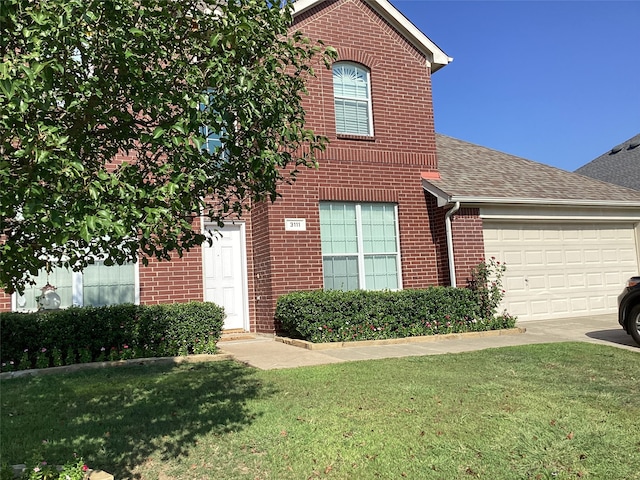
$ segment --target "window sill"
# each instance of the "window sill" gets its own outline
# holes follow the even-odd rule
[[[338,139],[350,140],[363,141],[371,142],[375,142],[376,138],[375,136],[363,135],[348,134],[344,134],[338,133],[337,136]]]

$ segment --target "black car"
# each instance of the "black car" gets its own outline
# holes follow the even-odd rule
[[[627,281],[626,286],[618,298],[618,312],[619,322],[626,332],[632,336],[636,343],[640,344],[640,276],[634,276]]]

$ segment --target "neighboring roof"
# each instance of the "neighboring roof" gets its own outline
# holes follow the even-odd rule
[[[433,73],[454,60],[444,52],[387,0],[362,0],[374,9],[380,15],[386,20],[420,51],[426,56],[430,63],[431,70]],[[293,4],[294,12],[294,16],[302,13],[321,4],[327,0],[295,0]]]
[[[486,204],[518,204],[640,207],[640,192],[589,178],[563,170],[436,133],[439,179],[431,179],[423,178],[423,187],[439,199],[440,205],[459,201],[463,203]]]
[[[640,190],[640,133],[630,139],[612,148],[612,149],[576,170],[575,173],[600,180],[630,188]]]

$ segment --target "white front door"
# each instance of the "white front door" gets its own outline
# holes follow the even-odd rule
[[[204,300],[223,306],[226,314],[223,329],[248,329],[246,301],[246,268],[244,244],[244,224],[228,225],[215,234],[211,245],[203,244],[204,277]],[[212,231],[212,228],[207,227],[207,231]]]

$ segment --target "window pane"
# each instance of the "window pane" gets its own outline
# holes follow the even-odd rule
[[[395,207],[390,204],[363,204],[361,207],[362,225],[363,243],[364,253],[397,253],[396,228]]]
[[[364,257],[366,285],[367,290],[398,289],[398,280],[397,255],[373,255]]]
[[[367,71],[354,65],[348,64],[336,64],[333,69],[334,95],[340,97],[344,97],[368,99],[368,76]]]
[[[54,268],[48,278],[48,282],[56,288],[56,293],[61,299],[61,308],[65,308],[72,305],[72,272],[65,268]],[[16,296],[17,302],[17,311],[34,311],[38,309],[37,299],[42,293],[41,288],[47,284],[47,275],[45,270],[41,270],[36,278],[36,284],[29,286],[25,289],[24,295],[20,296]]]
[[[336,130],[338,133],[362,135],[369,135],[369,119],[368,104],[364,102],[352,100],[340,99],[335,99],[336,125]]]
[[[133,264],[106,266],[100,262],[88,266],[83,273],[83,301],[85,306],[96,306],[129,303],[135,303],[135,273]]]
[[[320,206],[321,242],[323,255],[341,253],[357,253],[357,240],[356,213],[354,204],[344,204],[328,202],[322,202]]]
[[[357,257],[323,257],[324,288],[328,290],[355,290],[359,288],[358,275],[358,266]]]
[[[203,147],[208,153],[212,155],[216,153],[218,149],[222,147],[221,137],[219,133],[214,132],[205,126],[206,127],[201,127],[201,132],[205,138],[205,144]]]

